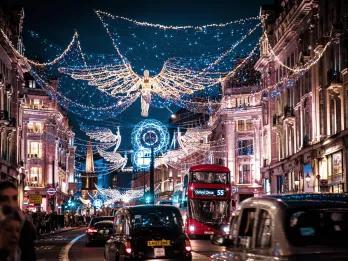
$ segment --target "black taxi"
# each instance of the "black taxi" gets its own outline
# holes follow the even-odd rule
[[[158,259],[165,260],[192,260],[190,241],[183,231],[183,220],[180,212],[176,207],[167,205],[145,205],[143,206],[137,206],[125,207],[118,210],[115,217],[114,226],[114,233],[110,239],[106,242],[104,255],[106,260],[154,260]]]

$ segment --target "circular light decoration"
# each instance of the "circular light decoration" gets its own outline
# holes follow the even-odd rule
[[[100,209],[102,207],[103,203],[104,202],[100,199],[95,199],[93,202],[93,206],[97,208],[98,209]]]
[[[138,150],[142,148],[150,150],[152,147],[155,153],[161,152],[166,149],[169,143],[169,133],[165,125],[158,120],[150,119],[142,121],[135,126],[132,132],[132,142],[134,149]]]

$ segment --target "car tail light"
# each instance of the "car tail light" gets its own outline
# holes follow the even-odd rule
[[[97,231],[97,229],[92,228],[88,228],[86,232],[89,233],[96,233]]]
[[[131,245],[130,241],[126,241],[126,246],[125,244],[126,250],[126,251],[129,255],[132,251]]]
[[[189,225],[189,231],[191,232],[195,231],[195,226],[193,225]]]
[[[185,250],[189,252],[192,250],[191,246],[190,241],[191,240],[187,239],[185,241]]]

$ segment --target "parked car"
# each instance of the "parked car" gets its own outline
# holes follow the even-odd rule
[[[179,209],[175,207],[167,205],[148,205],[144,206],[122,207],[116,214],[114,225],[114,235],[106,242],[105,251],[105,259],[110,261],[119,260],[142,260],[151,259],[188,260],[192,260],[190,242],[183,230],[183,221]]]
[[[94,243],[101,243],[104,245],[107,240],[113,233],[113,221],[107,220],[103,220],[105,221],[100,221],[95,223],[91,226],[88,228],[86,232],[87,236],[86,246],[90,246]]]
[[[235,212],[230,225],[230,235],[228,239],[222,239],[223,243],[226,247],[226,251],[212,255],[210,259],[215,261],[226,260],[309,260],[348,260],[348,195],[342,194],[292,194],[294,195],[272,196],[265,196],[248,199],[242,202],[239,209]]]

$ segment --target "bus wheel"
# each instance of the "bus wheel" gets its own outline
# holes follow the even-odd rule
[[[196,235],[189,235],[189,238],[192,239],[196,239]]]

